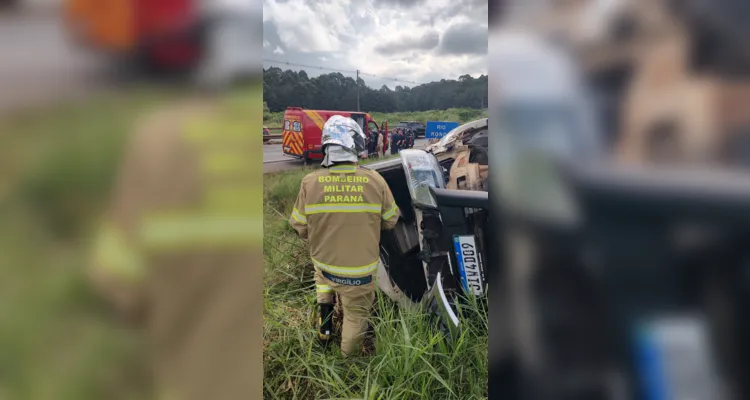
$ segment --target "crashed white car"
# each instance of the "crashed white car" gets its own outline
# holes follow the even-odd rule
[[[487,138],[488,122],[486,118],[462,125],[449,132],[444,138],[424,149],[401,150],[399,158],[366,166],[379,172],[389,185],[402,214],[395,230],[382,232],[381,241],[381,262],[379,266],[379,284],[382,291],[405,308],[424,302],[440,317],[442,327],[450,333],[461,326],[457,305],[469,295],[483,300],[486,295],[487,272],[485,263],[486,231],[489,215]]]

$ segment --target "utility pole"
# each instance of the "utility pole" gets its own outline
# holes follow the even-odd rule
[[[359,88],[359,75],[360,71],[358,69],[356,72],[357,79],[356,77],[357,96],[357,110],[359,113],[360,109]]]

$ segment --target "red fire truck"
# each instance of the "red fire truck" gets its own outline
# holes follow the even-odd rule
[[[201,60],[204,53],[204,17],[198,0],[66,0],[64,4],[64,15],[66,24],[71,36],[80,44],[121,58],[135,58],[151,67],[184,70],[193,67]]]
[[[309,110],[298,107],[288,107],[284,114],[282,144],[283,154],[297,158],[303,159],[306,163],[314,159],[322,159],[323,155],[321,148],[322,129],[326,121],[333,115],[339,115],[351,118],[358,122],[366,134],[374,130],[380,131],[380,127],[369,113],[349,111]],[[384,140],[384,152],[388,147],[387,121],[383,124]]]

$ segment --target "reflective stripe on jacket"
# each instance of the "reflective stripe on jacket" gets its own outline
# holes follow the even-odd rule
[[[376,172],[353,165],[339,165],[314,172],[303,178],[297,200],[289,220],[302,239],[308,239],[310,255],[316,268],[341,277],[360,277],[369,275],[376,271],[379,258],[380,230],[394,228],[399,216],[399,212],[390,189],[384,179]]]

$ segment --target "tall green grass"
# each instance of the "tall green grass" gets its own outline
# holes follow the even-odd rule
[[[370,113],[379,125],[382,121],[387,121],[392,126],[401,121],[418,121],[424,123],[428,121],[444,121],[466,123],[478,119],[487,117],[487,110],[473,109],[463,109],[454,108],[445,110],[434,110],[415,112],[383,113]],[[283,112],[278,112],[274,113],[266,112],[264,115],[264,124],[269,128],[282,126],[283,122]]]
[[[459,336],[450,342],[441,334],[427,312],[400,310],[387,298],[379,293],[373,324],[376,336],[374,356],[344,360],[336,344],[324,350],[315,343],[316,334],[312,318],[315,303],[314,284],[307,249],[287,222],[303,176],[313,170],[296,170],[265,175],[264,195],[265,211],[264,253],[265,260],[264,399],[487,399],[487,316],[476,304],[470,305],[467,313],[474,315]]]
[[[120,326],[116,318],[90,289],[84,273],[88,261],[87,240],[99,214],[105,206],[125,141],[137,117],[170,97],[164,93],[138,90],[126,95],[108,96],[46,109],[25,112],[0,120],[0,135],[4,143],[0,148],[0,295],[0,399],[59,399],[63,400],[112,399],[142,399],[146,397],[145,359],[137,336]]]

